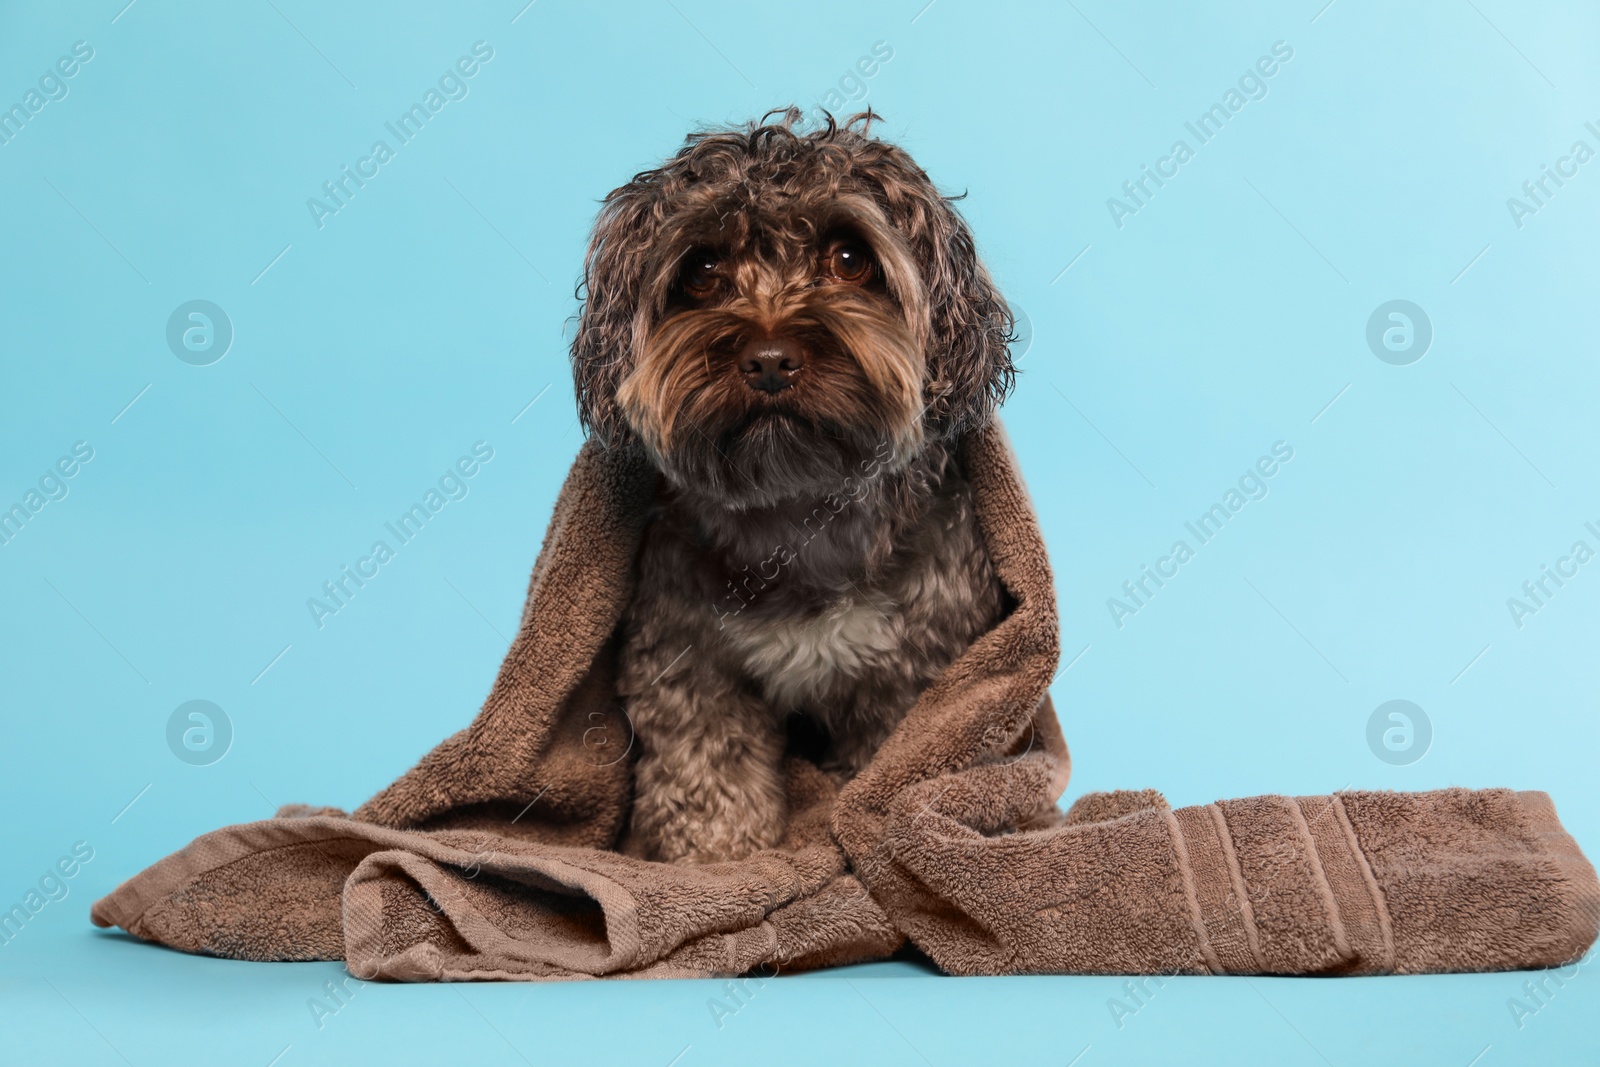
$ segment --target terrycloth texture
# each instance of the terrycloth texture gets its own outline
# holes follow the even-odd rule
[[[1059,655],[1052,581],[1042,538],[999,427],[971,434],[960,447],[987,547],[1010,598],[1010,612],[935,680],[867,769],[840,791],[816,767],[795,758],[787,766],[791,824],[781,847],[738,862],[699,867],[650,863],[620,853],[630,800],[630,729],[613,693],[617,624],[631,591],[632,566],[656,476],[637,458],[585,444],[558,499],[517,634],[480,715],[352,815],[294,805],[270,820],[216,830],[136,876],[94,906],[93,921],[185,950],[253,960],[345,959],[355,975],[405,980],[736,975],[762,966],[792,970],[883,958],[910,940],[948,973],[1176,973],[1365,974],[1507,969],[1567,964],[1592,944],[1600,918],[1600,884],[1544,793],[1495,790],[1254,797],[1174,810],[1154,791],[1089,794],[1063,816],[1054,805],[1068,782],[1068,755],[1047,691]]]

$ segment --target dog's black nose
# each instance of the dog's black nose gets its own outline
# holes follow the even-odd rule
[[[803,349],[799,344],[789,338],[755,339],[744,346],[739,357],[739,368],[747,384],[752,388],[769,393],[777,393],[793,385],[805,364]]]

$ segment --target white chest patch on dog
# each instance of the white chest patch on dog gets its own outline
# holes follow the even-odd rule
[[[778,706],[790,709],[827,702],[841,688],[870,671],[904,644],[905,624],[894,604],[852,597],[841,601],[835,608],[811,617],[791,619],[750,619],[733,621],[724,632],[731,646],[740,654],[749,673],[762,683],[768,700]]]

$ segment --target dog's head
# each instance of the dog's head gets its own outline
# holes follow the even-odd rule
[[[872,112],[805,131],[792,107],[737,129],[696,132],[670,161],[638,175],[605,198],[587,251],[579,325],[571,350],[581,420],[609,444],[638,439],[672,484],[743,509],[832,492],[864,463],[902,465],[931,439],[945,439],[988,418],[1012,385],[1011,314],[979,260],[966,223],[904,150],[869,136]]]

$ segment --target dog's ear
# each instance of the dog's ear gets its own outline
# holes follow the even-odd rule
[[[947,383],[949,388],[929,411],[953,430],[986,423],[1014,386],[1015,371],[1009,347],[1014,327],[1013,315],[979,259],[968,225],[947,201],[943,201],[944,220],[936,227],[944,254],[930,267],[929,294],[932,323],[929,375],[936,389]]]
[[[643,304],[644,275],[659,221],[653,189],[641,176],[607,196],[598,215],[586,252],[583,281],[576,294],[582,305],[570,351],[579,416],[582,425],[607,445],[620,444],[632,435],[616,403],[617,391],[627,372],[634,340],[635,320]]]
[[[883,154],[867,169],[880,188],[882,201],[892,223],[909,242],[923,277],[930,325],[924,398],[932,424],[948,435],[986,422],[1013,387],[1015,371],[1009,349],[1014,327],[1013,315],[978,256],[969,227],[950,202],[958,197],[942,197],[925,173],[903,150],[875,141]]]

